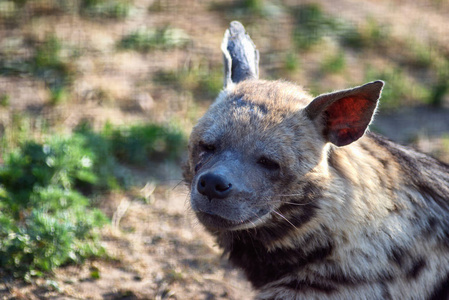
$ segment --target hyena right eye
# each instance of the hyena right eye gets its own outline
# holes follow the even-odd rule
[[[265,157],[260,157],[257,163],[266,169],[273,171],[278,170],[280,167],[280,165],[276,162],[272,160]]]
[[[208,144],[204,142],[200,142],[199,145],[199,149],[200,147],[201,151],[205,152],[209,152],[210,153],[215,151],[216,149],[215,145],[211,144]]]

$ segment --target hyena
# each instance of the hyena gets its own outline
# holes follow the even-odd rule
[[[256,299],[449,299],[449,166],[414,150],[394,143],[377,134],[366,132],[375,112],[384,82],[377,81],[353,88],[321,95],[314,99],[297,85],[281,81],[258,80],[258,52],[240,22],[232,22],[222,44],[225,66],[224,89],[192,131],[189,144],[189,158],[183,175],[191,190],[191,207],[198,219],[216,239],[232,263],[241,269],[258,292]]]

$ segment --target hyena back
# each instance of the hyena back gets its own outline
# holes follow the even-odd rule
[[[191,207],[202,224],[214,235],[232,263],[241,268],[258,292],[258,299],[448,299],[449,283],[449,166],[432,158],[391,142],[380,136],[365,132],[374,114],[383,85],[381,80],[348,90],[330,93],[313,98],[296,85],[280,81],[258,80],[258,54],[240,22],[233,22],[224,39],[225,69],[225,87],[207,113],[201,118],[191,134],[189,145],[189,157],[184,176],[191,189]]]

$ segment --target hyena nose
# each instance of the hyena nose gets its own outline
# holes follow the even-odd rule
[[[198,192],[208,197],[209,200],[212,200],[214,198],[219,199],[223,199],[227,197],[231,193],[232,189],[232,185],[225,177],[211,173],[206,173],[201,175],[198,181],[197,188]]]

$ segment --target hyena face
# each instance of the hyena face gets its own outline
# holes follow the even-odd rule
[[[326,161],[326,144],[329,140],[336,144],[344,145],[356,140],[363,134],[375,108],[382,84],[378,82],[354,89],[320,96],[311,102],[311,98],[296,86],[282,82],[271,82],[256,80],[246,80],[226,89],[194,129],[190,139],[190,164],[188,172],[191,185],[191,205],[201,222],[211,231],[248,229],[266,223],[276,226],[277,221],[285,223],[293,200],[296,205],[304,205],[302,209],[295,208],[294,224],[288,223],[297,226],[309,220],[314,214],[309,204],[312,200],[308,187],[314,176],[323,171],[320,167],[322,161]],[[344,110],[353,112],[342,118]]]
[[[295,99],[291,85],[279,83],[275,84],[254,80],[241,83],[231,90],[223,92],[217,101],[200,121],[192,133],[189,146],[190,152],[191,196],[191,204],[200,221],[211,230],[235,230],[257,226],[267,218],[271,218],[286,197],[285,192],[290,189],[287,185],[304,175],[318,163],[321,155],[320,146],[324,141],[312,130],[308,130],[313,123],[306,117],[302,109],[305,99]],[[302,156],[302,154],[311,152],[315,155]],[[305,137],[298,140],[298,136]]]
[[[325,145],[329,141],[339,146],[346,145],[361,137],[369,123],[376,107],[383,83],[377,82],[353,89],[320,96],[314,100],[297,86],[282,82],[270,82],[257,80],[257,72],[258,54],[248,36],[244,34],[243,25],[234,23],[226,34],[223,44],[226,65],[225,88],[214,104],[194,129],[191,135],[189,147],[190,152],[189,165],[184,175],[191,186],[191,205],[201,222],[210,230],[237,230],[250,228],[268,222],[275,225],[277,218],[287,222],[282,206],[286,202],[293,201],[299,205],[311,202],[310,191],[306,183],[310,183],[312,174],[319,172],[320,163],[327,154]],[[295,217],[296,223],[306,222],[312,214],[305,205],[304,210]]]
[[[363,135],[374,113],[383,83],[379,81],[358,88],[322,95],[313,100],[310,96],[295,85],[282,82],[272,82],[257,80],[257,64],[258,54],[240,23],[234,23],[226,34],[223,46],[226,69],[224,90],[194,129],[191,135],[189,147],[190,152],[189,165],[185,173],[186,180],[191,184],[191,205],[201,222],[210,230],[237,230],[250,228],[265,223],[276,224],[276,220],[286,221],[283,204],[292,200],[299,205],[311,202],[310,182],[314,174],[320,173],[320,164],[327,155],[326,145],[329,141],[339,146],[347,145]],[[304,211],[294,218],[298,224],[307,221],[312,215],[309,207],[304,205]]]

